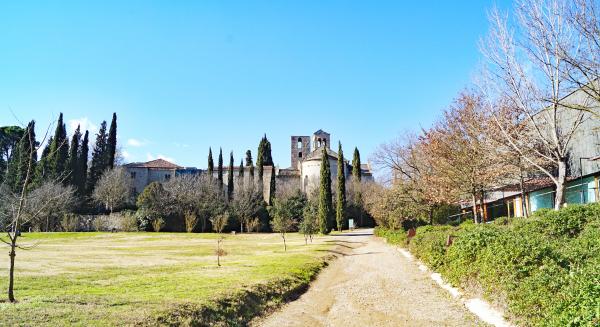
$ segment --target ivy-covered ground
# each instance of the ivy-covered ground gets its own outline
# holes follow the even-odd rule
[[[283,244],[278,234],[249,234],[227,235],[222,245],[227,255],[221,259],[222,267],[217,267],[215,254],[216,234],[138,233],[24,233],[22,245],[38,244],[31,250],[17,251],[15,291],[18,304],[6,303],[6,295],[0,295],[0,325],[54,326],[65,325],[96,326],[118,325],[209,324],[220,321],[233,325],[243,322],[304,290],[310,280],[325,263],[328,250],[335,244],[326,237],[316,238],[313,244],[304,245],[304,238],[296,233],[288,235],[288,252],[283,252]],[[8,254],[0,265],[0,289],[7,294]]]
[[[470,222],[457,226],[426,226],[418,228],[415,236],[408,244],[405,231],[376,230],[377,235],[387,238],[389,242],[405,246],[432,269],[441,273],[446,280],[471,292],[480,292],[490,301],[504,306],[510,319],[520,326],[600,326],[600,204],[591,204],[580,206],[570,206],[559,211],[539,210],[530,218],[501,218],[490,224],[476,225]],[[454,238],[452,245],[446,246],[449,234]]]

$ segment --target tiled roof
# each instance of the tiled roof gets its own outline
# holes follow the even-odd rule
[[[325,134],[329,135],[329,133],[325,132],[321,129],[317,130],[314,134],[315,135],[320,135]]]
[[[166,169],[180,169],[185,168],[170,162],[163,159],[157,159],[151,161],[140,163],[132,163],[125,165],[126,167],[135,168],[145,168]]]

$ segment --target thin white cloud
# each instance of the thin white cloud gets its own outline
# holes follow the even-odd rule
[[[151,153],[147,153],[147,160],[150,161],[158,159],[162,159],[168,161],[172,163],[175,163],[175,159],[174,159],[170,157],[165,156],[161,154],[159,154],[156,156],[152,155]]]
[[[131,138],[127,140],[127,144],[130,146],[136,147],[140,147],[144,146],[149,143],[145,140],[140,140],[133,138]]]
[[[71,134],[76,130],[77,126],[81,126],[80,127],[82,134],[87,130],[92,134],[96,133],[98,130],[98,126],[91,122],[88,117],[81,117],[83,118],[69,120],[67,125],[68,127],[68,133]]]

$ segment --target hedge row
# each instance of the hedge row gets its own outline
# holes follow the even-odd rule
[[[464,288],[478,287],[489,301],[505,303],[510,320],[523,326],[600,326],[600,204],[591,204],[580,206],[570,206],[559,211],[539,210],[530,218],[501,218],[490,224],[476,225],[469,221],[457,227],[443,226],[427,226],[418,228],[416,235],[408,244],[410,251],[433,269],[439,272],[449,281]],[[390,231],[378,229],[377,234],[388,239],[392,243],[407,244],[404,231]],[[446,246],[449,235],[453,238],[452,245]]]

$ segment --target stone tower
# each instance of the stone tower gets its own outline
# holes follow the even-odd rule
[[[320,148],[324,147],[328,149],[330,149],[330,134],[320,129],[314,133],[312,137],[312,145],[314,150],[320,149]]]
[[[310,138],[309,136],[291,136],[291,169],[299,169],[298,164],[309,154],[311,149]]]

